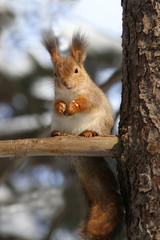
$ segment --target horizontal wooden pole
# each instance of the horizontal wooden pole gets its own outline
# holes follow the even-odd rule
[[[21,156],[74,156],[104,156],[115,157],[120,154],[120,142],[118,137],[114,135],[109,136],[105,137],[95,136],[97,137],[88,138],[77,136],[59,136],[51,138],[36,138],[30,139],[8,140],[0,140],[0,157],[2,158],[6,157]]]

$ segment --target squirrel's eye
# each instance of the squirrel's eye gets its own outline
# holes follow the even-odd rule
[[[56,78],[57,76],[56,72],[55,74],[54,74]]]
[[[75,69],[75,73],[78,73],[78,69],[76,67]]]

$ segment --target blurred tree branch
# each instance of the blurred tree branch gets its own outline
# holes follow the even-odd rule
[[[44,239],[45,240],[50,240],[53,233],[56,229],[58,225],[63,218],[65,214],[66,210],[66,206],[65,204],[65,208],[61,210],[56,218],[55,219],[55,215],[53,218],[51,222],[51,225],[49,231],[47,235]]]
[[[118,82],[120,82],[121,76],[121,70],[119,67],[111,76],[108,80],[108,82],[107,80],[104,84],[100,85],[100,88],[105,92],[114,84]]]

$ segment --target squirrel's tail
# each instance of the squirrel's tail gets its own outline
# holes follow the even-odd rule
[[[121,198],[118,192],[118,188],[117,183],[114,176],[107,163],[103,158],[79,157],[72,160],[73,165],[75,165],[77,174],[82,185],[88,197],[89,201],[89,211],[86,220],[84,221],[80,230],[80,234],[86,239],[93,240],[110,240],[114,235],[120,226],[122,221],[123,215],[122,205]]]

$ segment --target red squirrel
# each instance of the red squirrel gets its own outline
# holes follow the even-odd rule
[[[54,66],[55,78],[54,77],[55,91],[55,97],[53,107],[52,131],[51,136],[61,135],[65,134],[80,135],[86,137],[93,137],[97,135],[104,136],[109,135],[113,126],[113,121],[112,110],[109,102],[105,95],[101,90],[91,79],[85,70],[83,63],[86,57],[87,42],[85,36],[78,33],[73,34],[72,45],[71,55],[64,57],[60,57],[56,44],[55,39],[52,33],[47,33],[43,38],[43,43],[50,55]],[[102,158],[80,157],[75,157],[71,161],[75,168],[79,179],[87,195],[89,203],[89,210],[86,218],[81,226],[80,233],[85,239],[96,240],[108,240],[113,239],[115,233],[119,227],[122,220],[122,206],[117,184],[115,178],[106,161]]]

